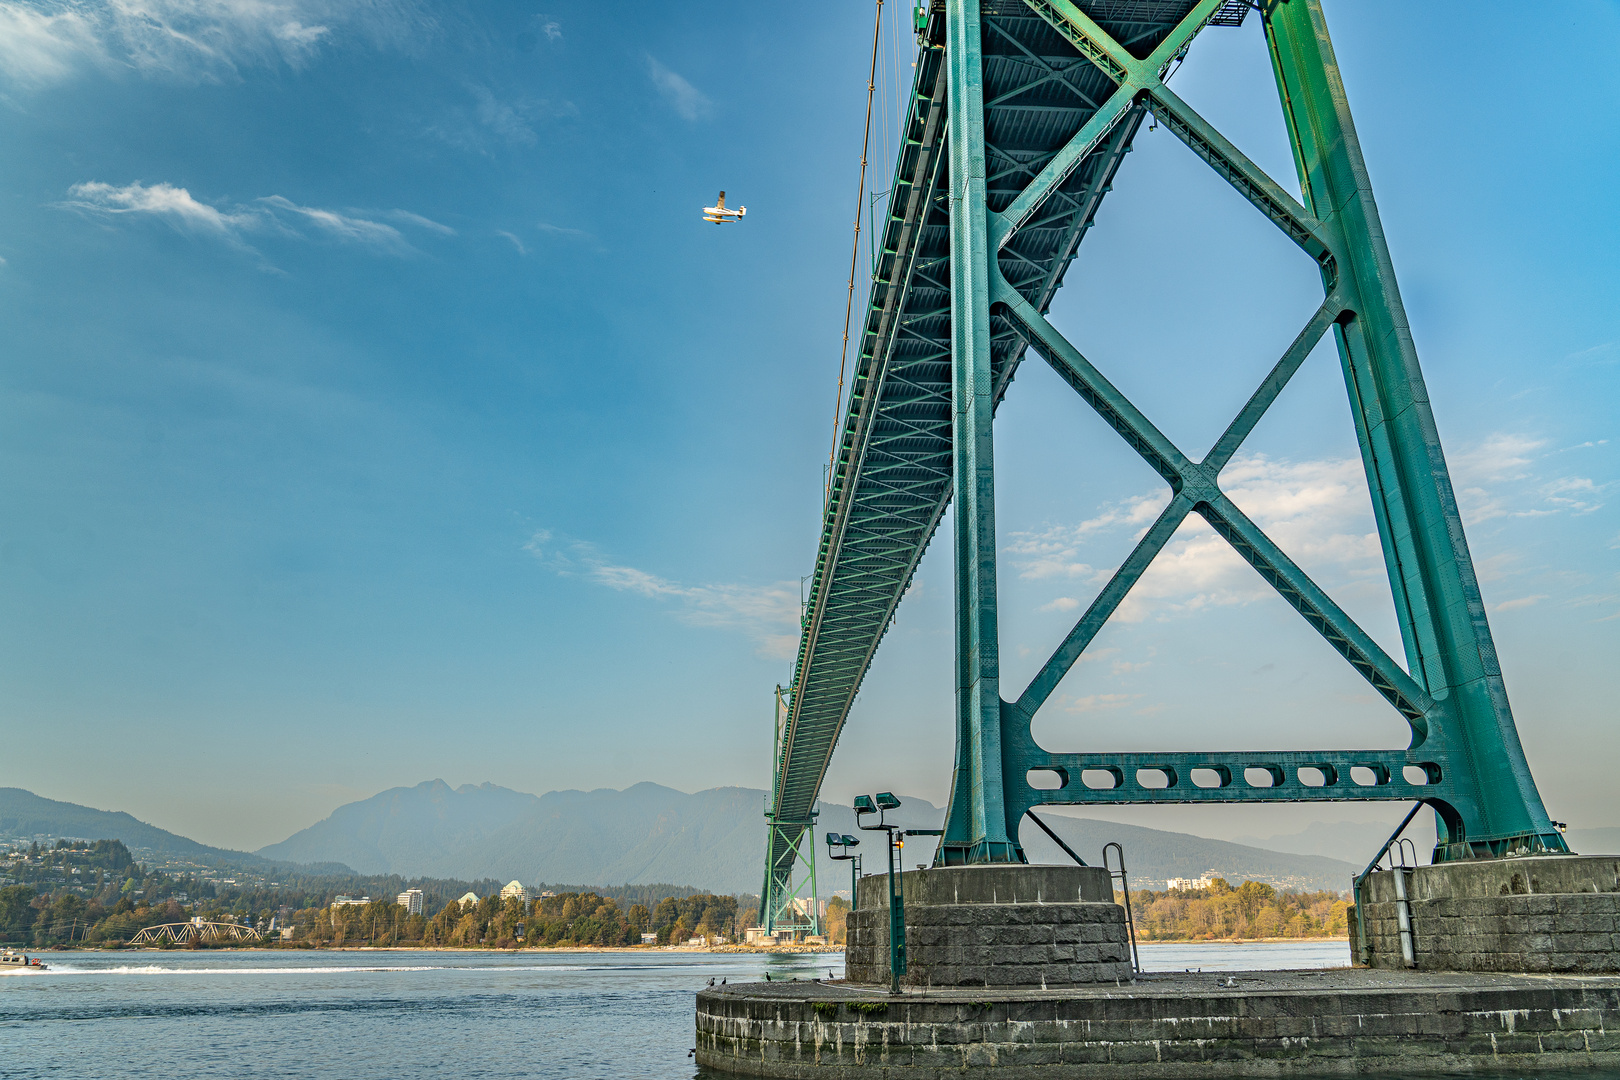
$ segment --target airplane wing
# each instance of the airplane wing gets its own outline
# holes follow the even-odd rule
[[[716,209],[725,210],[725,193],[722,189],[719,193],[717,205]]]

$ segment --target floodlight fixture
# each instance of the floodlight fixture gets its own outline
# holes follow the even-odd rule
[[[876,805],[883,811],[898,809],[901,804],[900,800],[890,792],[879,792],[876,797]]]
[[[829,847],[843,846],[845,841],[841,834],[833,832],[827,832],[825,838]]]
[[[848,834],[844,834],[841,838],[843,846],[853,847],[860,845],[860,840]]]
[[[853,809],[857,816],[874,813],[878,811],[874,805],[872,798],[867,795],[857,795],[853,801]]]

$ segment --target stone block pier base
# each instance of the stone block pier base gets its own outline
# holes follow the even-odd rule
[[[1099,1080],[1156,1080],[1160,1078],[1383,1075],[1398,1076],[1513,1069],[1521,1077],[1620,1064],[1620,978],[1429,973],[1362,969],[1303,972],[1149,974],[1133,985],[1078,987],[1050,991],[916,990],[897,996],[844,983],[774,983],[711,989],[697,994],[696,1061],[713,1072],[784,1078],[867,1078],[935,1080],[966,1075],[1006,1079],[1095,1077]]]
[[[1366,927],[1368,965],[1379,968],[1405,967],[1399,932],[1395,874],[1404,874],[1416,969],[1440,971],[1620,973],[1620,856],[1549,855],[1518,858],[1456,862],[1370,874],[1363,886],[1361,924]],[[1357,921],[1351,919],[1352,949],[1355,956]]]
[[[1123,908],[1115,902],[1110,876],[1105,870],[1093,867],[1000,865],[935,868],[905,872],[901,877],[908,960],[902,983],[908,986],[1045,987],[1130,980],[1132,967]],[[890,980],[888,881],[886,875],[871,875],[860,880],[855,908],[850,914],[845,974],[854,983],[887,984]]]
[[[1094,868],[1006,866],[944,868],[903,874],[909,962],[900,995],[889,994],[887,881],[876,874],[860,881],[846,960],[847,981],[725,986],[697,994],[696,1059],[708,1071],[783,1078],[940,1078],[967,1074],[1015,1080],[1043,1077],[1155,1080],[1159,1078],[1381,1075],[1398,1076],[1513,1069],[1524,1075],[1620,1065],[1620,858],[1539,856],[1424,867],[1404,872],[1402,902],[1392,871],[1373,875],[1362,892],[1373,966],[1312,971],[1132,975],[1123,917],[1105,872]],[[1406,914],[1415,945],[1415,968],[1405,967],[1398,927]]]

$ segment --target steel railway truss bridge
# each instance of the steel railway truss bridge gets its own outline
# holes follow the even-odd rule
[[[1436,810],[1439,861],[1565,848],[1534,785],[1517,735],[1450,480],[1320,2],[1316,0],[944,0],[918,12],[917,66],[861,331],[856,368],[838,442],[793,681],[779,697],[761,917],[769,930],[792,924],[801,854],[832,753],[864,675],[954,494],[957,745],[955,771],[937,864],[1023,861],[1016,825],[1033,805],[1376,800],[1422,801]],[[1169,439],[1044,314],[1148,118],[1175,135],[1316,264],[1325,299],[1207,455],[1195,461]],[[1033,739],[1030,721],[1188,514],[1203,518],[1408,724],[1406,748],[1261,752],[1055,753]],[[1170,502],[1029,685],[1006,698],[999,682],[992,420],[1016,370],[1030,347],[1170,486]],[[1221,471],[1324,334],[1337,344],[1404,647],[1404,666],[1387,654],[1221,491]],[[1262,171],[1164,84],[1167,71],[1204,35],[1248,18],[1260,18],[1297,169],[1298,198]],[[1093,788],[1081,778],[1101,772],[1114,786]],[[1032,769],[1057,787],[1031,787]]]
[[[198,920],[194,919],[186,922],[163,924],[142,929],[129,942],[133,945],[189,944],[195,942],[258,941],[261,935],[249,927],[241,924]]]

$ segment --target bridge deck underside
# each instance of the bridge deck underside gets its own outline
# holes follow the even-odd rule
[[[868,302],[856,369],[838,448],[775,775],[767,874],[782,884],[792,872],[799,833],[807,823],[840,732],[880,641],[951,498],[952,456],[949,265],[949,176],[944,151],[946,113],[942,12],[936,9],[919,59],[903,141],[897,161]],[[1021,0],[985,0],[981,6],[988,203],[993,211],[1003,211],[1110,96],[1115,85]],[[1001,273],[1038,310],[1045,313],[1145,114],[1135,106],[999,253]],[[1192,7],[1192,0],[1080,0],[1079,6],[1135,56],[1146,58]],[[1005,318],[992,321],[992,353],[998,403],[1021,360],[1025,344]]]

